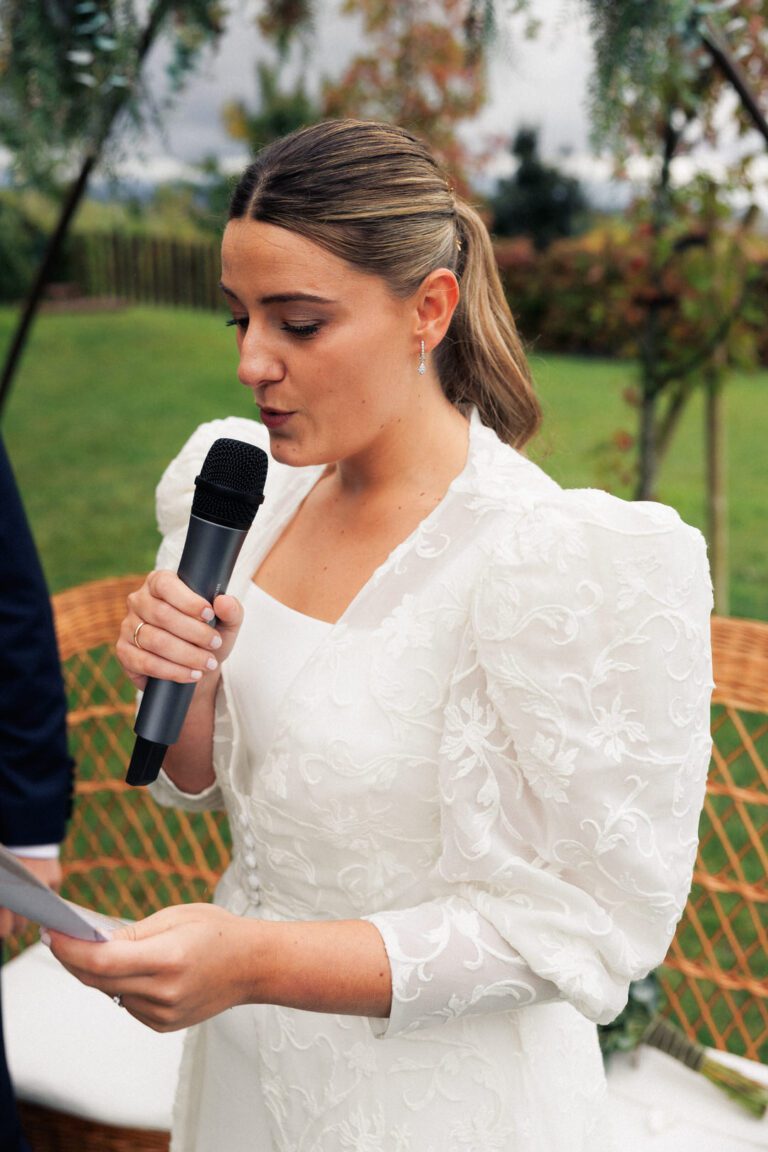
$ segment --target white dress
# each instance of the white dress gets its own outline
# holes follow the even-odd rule
[[[662,961],[688,894],[709,753],[711,591],[703,538],[662,505],[625,503],[598,491],[563,491],[536,466],[502,443],[473,417],[467,465],[433,513],[388,557],[333,627],[306,619],[251,589],[251,576],[321,472],[270,464],[265,500],[229,585],[252,617],[224,669],[213,742],[217,783],[199,797],[185,796],[163,774],[153,789],[159,801],[194,808],[227,806],[234,853],[215,900],[236,914],[276,919],[367,918],[380,930],[392,969],[393,997],[389,1021],[299,1011],[268,1005],[236,1007],[189,1031],[177,1095],[172,1152],[601,1152],[614,1147],[601,1116],[604,1080],[594,1024],[611,1020],[625,1004],[628,984]],[[198,428],[157,488],[162,567],[176,568],[185,534],[195,477],[211,441],[225,435],[266,445],[266,432],[255,422],[234,418]]]

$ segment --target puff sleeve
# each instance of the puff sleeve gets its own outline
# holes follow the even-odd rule
[[[409,1032],[450,1018],[564,999],[597,1024],[611,1021],[626,1003],[628,986],[663,960],[689,891],[710,750],[709,707],[712,684],[709,624],[711,589],[704,540],[671,510],[654,504],[628,504],[600,492],[562,492],[522,511],[487,546],[446,708],[440,756],[441,851],[434,877],[446,895],[416,907],[368,916],[382,934],[394,977],[392,1013],[383,1035]]]

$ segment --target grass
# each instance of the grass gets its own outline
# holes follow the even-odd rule
[[[158,539],[154,523],[153,492],[164,467],[199,423],[228,413],[253,414],[253,405],[236,378],[236,355],[232,337],[216,314],[137,308],[108,313],[43,315],[38,321],[8,404],[3,429],[52,591],[101,576],[147,570],[152,566]],[[0,310],[0,344],[10,327],[11,312]]]
[[[635,413],[623,399],[623,391],[635,382],[635,366],[628,362],[552,357],[534,357],[534,373],[545,410],[544,427],[532,455],[561,483],[567,486],[599,486],[628,497],[630,487],[621,481],[614,466],[619,455],[609,447],[613,436],[619,428],[634,432]],[[747,374],[734,373],[728,380],[726,391],[730,565],[730,614],[768,620],[768,544],[765,532],[765,511],[768,488],[768,459],[764,447],[768,433],[768,371]],[[657,498],[679,510],[683,519],[705,531],[706,519],[703,438],[704,414],[701,394],[693,395],[660,474]]]
[[[157,543],[153,511],[153,490],[165,465],[200,421],[228,414],[253,415],[252,401],[237,380],[234,341],[217,314],[139,307],[110,312],[44,314],[36,325],[4,417],[3,432],[18,476],[52,591],[95,577],[151,568]],[[635,381],[632,363],[536,355],[532,366],[545,409],[545,425],[530,454],[566,486],[605,487],[624,496],[629,492],[615,465],[628,463],[609,447],[618,428],[632,430],[635,415],[622,398],[624,390]],[[764,530],[764,494],[768,489],[768,372],[733,376],[728,385],[730,455],[729,470],[732,614],[768,619],[768,542]],[[687,521],[704,529],[702,406],[697,396],[686,414],[661,475],[658,498],[676,507]],[[11,309],[0,309],[0,348],[6,343],[14,319]]]
[[[18,476],[52,590],[103,576],[150,569],[158,542],[153,513],[153,490],[165,465],[201,421],[228,414],[253,415],[252,401],[237,382],[235,345],[220,316],[155,308],[131,308],[110,313],[45,314],[37,323],[8,406],[3,431]],[[536,355],[532,364],[545,411],[545,425],[530,454],[560,482],[570,486],[597,486],[629,494],[615,466],[623,460],[609,447],[618,428],[632,428],[634,414],[621,397],[635,377],[632,363]],[[729,471],[732,613],[768,619],[768,544],[764,530],[764,494],[768,489],[768,457],[762,448],[768,436],[768,373],[734,377],[728,383],[730,456]],[[697,397],[687,412],[661,476],[658,497],[677,508],[687,521],[704,528],[701,402]],[[7,340],[14,314],[0,309],[0,349]],[[742,931],[744,948],[755,945],[755,926],[745,924]],[[715,914],[706,911],[707,930],[717,935]],[[715,843],[709,850],[715,872],[721,851]],[[764,958],[760,958],[755,976],[765,978]],[[715,1010],[726,1025],[726,1005]]]

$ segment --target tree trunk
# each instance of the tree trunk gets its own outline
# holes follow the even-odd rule
[[[657,467],[656,432],[656,396],[654,391],[643,388],[640,410],[639,451],[637,484],[634,498],[638,500],[650,500],[654,498]]]
[[[726,472],[726,438],[724,390],[722,372],[714,365],[707,375],[705,383],[705,439],[707,514],[707,531],[710,561],[714,590],[714,609],[718,615],[729,615],[729,555],[727,481]]]
[[[662,151],[659,178],[654,191],[651,215],[651,262],[649,272],[649,286],[652,296],[648,304],[640,342],[641,370],[641,394],[638,473],[635,499],[645,500],[653,499],[659,462],[656,410],[661,390],[658,372],[664,338],[661,305],[664,292],[662,263],[658,251],[658,242],[668,223],[671,209],[671,164],[679,143],[681,132],[673,126],[671,108],[665,120],[662,136]]]
[[[18,321],[8,350],[0,379],[0,418],[3,412],[19,362],[51,272],[60,253],[70,225],[86,191],[91,174],[99,160],[116,118],[126,105],[129,92],[120,90],[106,103],[104,119],[100,132],[89,148],[81,164],[80,170],[62,205],[57,223],[48,241],[32,285],[22,306]],[[172,0],[155,0],[137,48],[137,77],[145,58],[171,8]]]
[[[676,390],[668,397],[668,403],[663,415],[659,421],[656,439],[656,459],[657,467],[661,467],[692,390],[688,381],[680,381]]]
[[[96,154],[90,153],[84,160],[79,174],[66,196],[55,229],[49,238],[32,284],[24,301],[4,364],[0,384],[0,416],[7,401],[14,375],[26,343],[30,329],[44,294],[52,270],[61,250],[72,219],[81,201],[97,158]]]

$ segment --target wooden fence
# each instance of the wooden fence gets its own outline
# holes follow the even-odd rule
[[[94,233],[73,236],[71,244],[71,273],[80,294],[91,297],[108,297],[134,302],[213,310],[222,307],[222,298],[219,287],[220,267],[220,245],[218,240],[189,242],[176,239],[126,235],[118,233]]]

